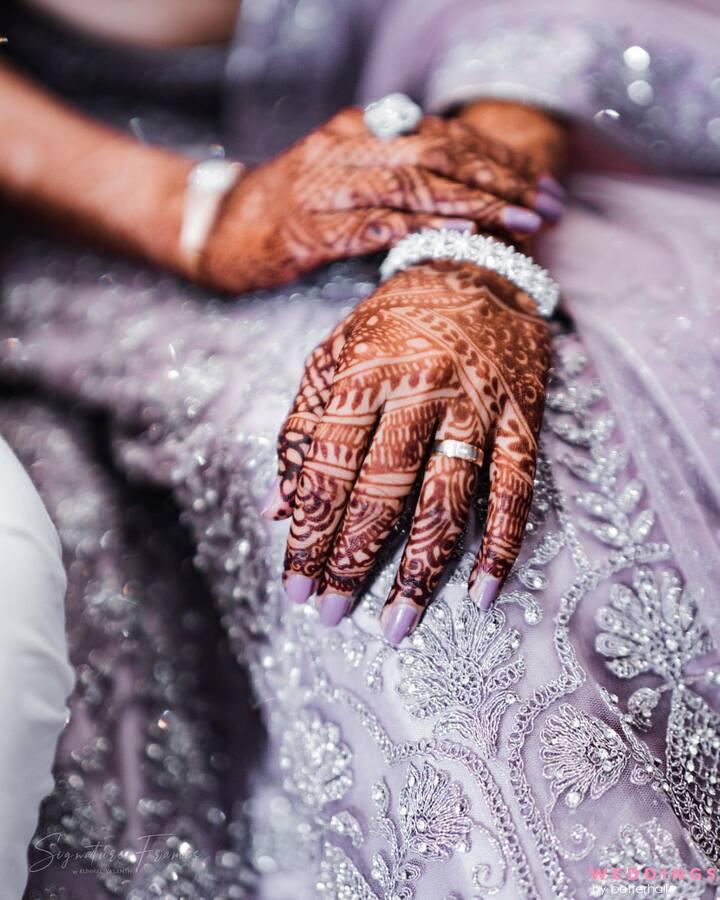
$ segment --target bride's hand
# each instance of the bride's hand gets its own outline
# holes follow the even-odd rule
[[[334,625],[344,616],[401,511],[423,464],[422,484],[407,545],[382,617],[386,639],[396,644],[413,629],[428,602],[467,519],[478,470],[473,462],[428,453],[433,440],[456,439],[480,447],[490,459],[489,507],[481,551],[470,580],[471,596],[485,610],[491,605],[519,550],[530,505],[550,352],[549,329],[529,297],[495,273],[467,264],[440,261],[411,268],[394,276],[365,301],[310,356],[297,398],[279,438],[279,478],[274,497],[263,512],[270,519],[293,515],[285,563],[286,590],[293,601],[304,602],[317,589],[323,622]]]
[[[453,227],[463,230],[491,230],[517,239],[537,230],[544,220],[555,221],[563,208],[548,192],[538,188],[537,180],[523,156],[481,135],[464,122],[427,116],[414,134],[383,141],[369,133],[359,108],[346,109],[279,156],[249,172],[231,194],[207,244],[201,268],[201,278],[216,287],[237,291],[282,284],[324,263],[344,257],[362,255],[388,248],[409,232],[424,227]]]

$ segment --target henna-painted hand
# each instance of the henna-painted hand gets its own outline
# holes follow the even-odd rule
[[[209,284],[236,292],[284,283],[322,264],[341,258],[367,254],[390,247],[409,232],[425,227],[453,227],[465,230],[490,230],[516,239],[538,230],[543,221],[557,220],[563,208],[547,191],[538,188],[536,178],[524,156],[480,135],[470,124],[426,116],[416,133],[384,141],[373,136],[365,126],[360,109],[348,108],[279,156],[244,176],[228,199],[221,216],[208,241],[200,275]]]
[[[284,571],[289,598],[302,603],[317,590],[322,621],[335,625],[344,616],[402,510],[423,464],[422,484],[406,548],[382,617],[386,639],[396,644],[415,626],[430,598],[467,519],[479,468],[470,461],[427,454],[433,440],[456,439],[482,448],[489,457],[490,497],[482,548],[470,580],[472,598],[485,610],[490,606],[519,551],[530,506],[550,353],[549,329],[529,297],[495,273],[470,265],[438,260],[400,272],[359,305],[310,356],[297,397],[279,438],[279,476],[274,495],[263,513],[270,518],[292,517]]]

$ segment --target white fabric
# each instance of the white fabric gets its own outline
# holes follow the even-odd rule
[[[4,440],[0,438],[0,883],[0,900],[19,900],[27,880],[27,848],[36,827],[40,802],[54,788],[51,770],[58,738],[66,721],[66,700],[74,684],[74,674],[68,660],[65,633],[64,600],[66,581],[57,533],[30,479]]]

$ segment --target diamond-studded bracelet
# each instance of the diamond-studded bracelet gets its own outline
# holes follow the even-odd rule
[[[448,230],[426,229],[403,237],[389,252],[380,269],[381,280],[386,280],[396,273],[413,265],[433,259],[445,259],[472,263],[489,269],[506,278],[531,297],[535,303],[541,316],[548,318],[552,315],[559,301],[559,287],[546,270],[539,266],[528,256],[488,236],[467,234]]]

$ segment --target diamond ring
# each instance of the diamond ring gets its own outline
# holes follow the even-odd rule
[[[432,454],[438,454],[453,458],[463,459],[472,462],[476,465],[481,466],[483,461],[483,449],[465,442],[449,439],[435,442],[432,447]]]
[[[392,93],[368,105],[364,112],[364,121],[369,130],[377,137],[383,139],[393,138],[414,131],[423,116],[423,111],[416,103],[403,93]]]

